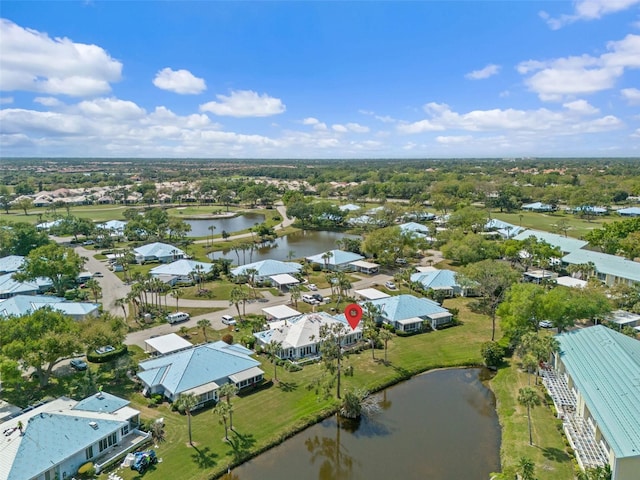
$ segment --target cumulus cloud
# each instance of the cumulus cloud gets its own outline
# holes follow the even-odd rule
[[[287,108],[280,99],[274,98],[266,94],[259,95],[258,93],[248,90],[233,91],[228,96],[220,94],[216,95],[218,102],[213,101],[200,105],[200,111],[205,112],[209,112],[221,116],[244,117],[263,117],[275,115],[283,113]]]
[[[499,73],[501,66],[493,64],[490,64],[481,69],[473,71],[465,75],[465,78],[475,80],[485,79],[495,75]]]
[[[554,135],[573,134],[579,132],[589,132],[606,131],[622,127],[622,123],[618,118],[611,116],[594,119],[585,118],[596,115],[599,111],[583,100],[578,100],[564,105],[563,109],[555,111],[544,108],[533,110],[504,109],[476,110],[464,113],[454,112],[447,104],[429,103],[423,107],[429,118],[410,123],[399,124],[397,128],[399,133],[406,134],[415,134],[448,130],[459,130],[473,132],[495,132],[506,131],[522,133],[544,133],[548,135]],[[440,138],[446,139],[450,136],[441,136]]]
[[[302,120],[303,125],[311,125],[316,130],[322,131],[327,130],[327,126],[325,122],[321,122],[317,119],[313,117],[308,117]]]
[[[23,28],[6,19],[0,19],[0,36],[3,40],[2,53],[2,74],[0,78],[0,91],[28,91],[56,95],[61,94],[78,97],[99,95],[109,92],[111,88],[110,83],[119,81],[121,77],[122,63],[111,58],[107,52],[98,46],[77,43],[67,38],[51,38],[45,33]]]
[[[36,97],[35,99],[34,97],[34,102],[48,107],[58,107],[63,105],[63,103],[58,99],[54,97]]]
[[[542,101],[561,101],[568,96],[591,94],[614,87],[616,82],[624,73],[626,69],[633,69],[640,68],[640,35],[629,34],[623,40],[608,42],[607,47],[608,52],[596,57],[588,55],[565,57],[547,61],[531,60],[519,63],[516,70],[523,75],[531,75],[525,79],[525,83],[531,91],[536,92]]]
[[[459,144],[468,142],[472,140],[473,136],[437,136],[436,141],[441,144]]]
[[[369,128],[361,125],[357,123],[348,123],[346,124],[335,124],[331,126],[333,130],[339,133],[346,133],[350,132],[357,133],[365,133],[369,132]]]
[[[206,82],[201,78],[195,77],[192,73],[187,70],[173,70],[167,67],[159,71],[153,81],[153,84],[158,88],[180,94],[199,94],[206,90]]]
[[[540,12],[540,16],[548,25],[551,29],[556,30],[577,21],[586,20],[586,21],[599,19],[604,16],[626,10],[636,5],[640,4],[640,0],[577,0],[573,2],[574,4],[574,12],[570,14],[564,14],[554,18],[544,11]]]
[[[631,105],[640,105],[640,90],[635,88],[627,88],[621,90],[621,94],[624,99]]]

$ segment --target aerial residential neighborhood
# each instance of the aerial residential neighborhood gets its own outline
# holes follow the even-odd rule
[[[1,0],[0,29],[0,480],[389,480],[640,480],[640,87],[640,0],[415,1],[39,1]]]

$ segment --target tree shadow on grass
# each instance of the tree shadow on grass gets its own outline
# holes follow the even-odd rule
[[[232,448],[232,453],[235,461],[242,461],[250,455],[251,449],[255,446],[256,441],[253,435],[249,434],[244,435],[234,430],[232,433],[234,434],[229,436],[228,442]]]
[[[281,391],[286,392],[290,392],[295,390],[298,388],[298,384],[295,382],[279,382],[278,387]]]
[[[219,456],[216,454],[211,452],[209,447],[205,447],[199,450],[196,446],[192,446],[195,451],[191,456],[192,460],[197,464],[200,469],[206,469],[211,468],[216,465],[215,459]]]
[[[569,457],[566,451],[553,447],[538,447],[542,452],[544,457],[548,459],[555,462],[562,463],[568,461]]]

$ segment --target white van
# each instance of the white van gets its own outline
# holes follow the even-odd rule
[[[221,318],[223,324],[228,325],[236,325],[236,321],[233,316],[229,315],[223,315]]]
[[[178,312],[167,315],[167,319],[168,323],[172,324],[189,320],[190,316],[188,313],[182,312]]]

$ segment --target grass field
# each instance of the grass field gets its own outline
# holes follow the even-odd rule
[[[595,217],[591,220],[587,220],[579,216],[562,212],[548,213],[540,213],[520,211],[512,213],[491,212],[492,217],[512,224],[512,225],[555,233],[564,235],[553,226],[561,220],[566,220],[569,227],[567,232],[567,236],[577,238],[583,238],[586,233],[597,228],[601,228],[606,223],[610,223],[616,219],[610,216],[602,217]]]

